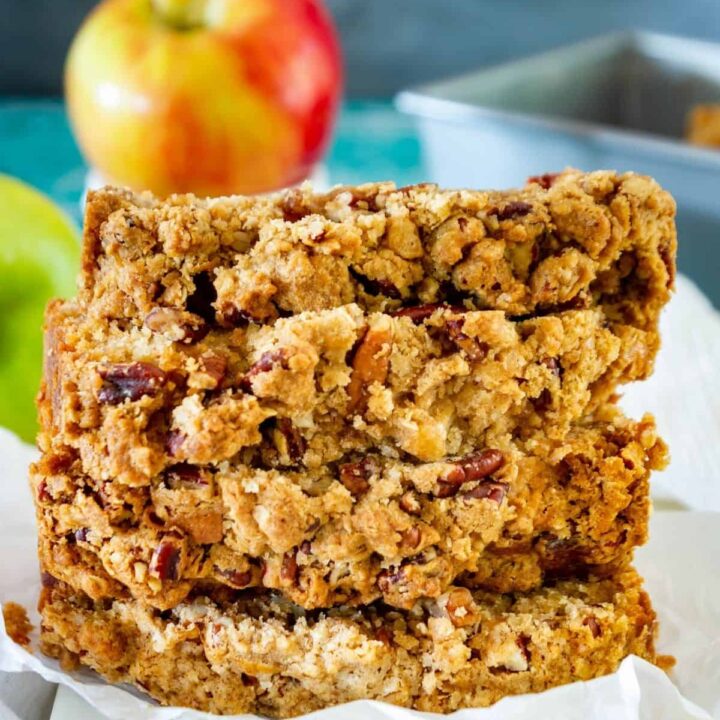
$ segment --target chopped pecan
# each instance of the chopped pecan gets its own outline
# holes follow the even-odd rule
[[[507,484],[490,481],[486,481],[463,493],[463,498],[474,499],[488,499],[500,505],[505,497],[508,488]]]
[[[404,582],[405,576],[403,568],[400,568],[396,570],[383,570],[378,575],[377,582],[379,590],[384,594],[390,593],[394,590],[393,586]]]
[[[58,584],[58,580],[53,575],[46,571],[42,571],[41,574],[41,583],[42,587],[47,588],[52,588]]]
[[[274,435],[276,447],[282,455],[286,455],[291,464],[296,464],[302,461],[304,455],[307,448],[305,439],[289,418],[281,417],[276,420],[277,433]]]
[[[455,462],[454,466],[447,475],[439,479],[440,483],[459,486],[464,483],[485,478],[497,471],[504,463],[504,456],[498,449],[488,449],[467,456]]]
[[[429,303],[423,305],[408,307],[404,307],[390,314],[395,317],[409,317],[413,323],[418,324],[429,318],[438,310],[449,310],[456,313],[462,313],[467,311],[466,307],[453,305],[442,303]]]
[[[414,526],[401,533],[401,546],[411,549],[416,549],[420,544],[422,537],[421,531],[418,527]]]
[[[99,367],[98,373],[104,382],[98,393],[98,402],[106,404],[119,404],[126,400],[135,401],[146,395],[152,397],[156,395],[167,381],[167,374],[154,365],[144,362],[114,364],[106,367]]]
[[[602,634],[602,630],[595,616],[591,615],[584,619],[583,624],[589,628],[594,638],[598,637]]]
[[[201,468],[187,463],[178,463],[168,467],[165,471],[165,475],[169,486],[174,489],[181,487],[196,487],[209,484]]]
[[[390,326],[371,328],[367,330],[355,351],[352,363],[353,370],[347,390],[350,400],[348,409],[352,413],[361,409],[366,400],[367,388],[374,383],[383,384],[389,371],[389,351],[392,338]]]
[[[420,515],[422,509],[419,500],[413,491],[407,491],[400,497],[399,504],[400,508],[407,513],[413,515]]]
[[[156,547],[151,558],[150,565],[150,573],[162,580],[169,580],[174,581],[179,579],[179,564],[180,554],[178,548],[172,543],[163,541]]]
[[[532,183],[540,185],[544,189],[549,189],[554,183],[561,174],[562,173],[547,173],[537,176],[532,176],[527,179],[528,184]]]
[[[283,213],[283,217],[286,222],[296,222],[312,213],[304,204],[302,191],[297,188],[293,188],[285,193],[280,203],[280,208]]]
[[[204,374],[210,377],[214,383],[216,388],[221,385],[225,377],[227,369],[227,359],[223,356],[210,352],[206,352],[199,359],[200,365]]]
[[[247,326],[250,322],[260,322],[247,311],[239,308],[231,303],[223,303],[218,311],[218,318],[221,325],[227,328],[238,328]]]
[[[145,317],[144,324],[148,329],[155,333],[173,333],[173,339],[179,342],[190,344],[200,341],[208,334],[211,326],[200,316],[177,308],[167,307],[156,307]]]
[[[473,624],[475,622],[477,613],[474,601],[470,591],[464,588],[454,588],[448,593],[445,605],[445,609],[453,625],[457,627],[461,627]]]
[[[377,461],[374,457],[367,457],[359,462],[342,464],[339,469],[340,481],[353,495],[358,496],[364,494],[370,488],[369,480],[372,475],[379,472],[379,465]]]
[[[296,582],[298,575],[298,565],[296,556],[296,552],[292,551],[285,554],[282,561],[280,572],[280,576],[283,581],[294,584]]]
[[[288,352],[284,347],[279,349],[264,352],[257,361],[249,369],[245,374],[240,384],[241,388],[247,392],[252,392],[252,380],[257,376],[263,373],[268,372],[278,365],[284,369],[288,369]]]
[[[239,589],[247,587],[250,583],[252,579],[252,573],[248,570],[244,571],[232,570],[220,570],[216,568],[216,570],[228,583],[230,585]]]
[[[501,208],[496,208],[487,213],[490,215],[494,215],[501,221],[525,216],[531,212],[533,207],[532,204],[522,201],[512,201]]]
[[[463,332],[464,322],[464,318],[449,318],[445,324],[445,331],[449,340],[455,344],[461,351],[465,352],[469,359],[473,361],[478,361],[484,359],[488,353],[489,347],[487,343],[478,340],[467,335]]]

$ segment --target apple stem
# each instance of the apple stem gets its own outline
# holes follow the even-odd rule
[[[177,29],[184,30],[189,30],[204,25],[207,0],[152,0],[152,5],[157,15],[159,15],[163,22]]]

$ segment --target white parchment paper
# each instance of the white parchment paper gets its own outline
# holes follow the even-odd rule
[[[661,620],[660,651],[674,655],[679,662],[669,677],[643,660],[628,658],[616,673],[597,680],[560,687],[541,694],[507,698],[491,708],[461,711],[450,716],[459,720],[515,720],[524,719],[581,720],[720,720],[720,512],[663,512],[653,517],[650,543],[638,552],[637,564],[644,576]],[[662,319],[664,343],[653,378],[628,388],[621,404],[634,418],[649,410],[655,414],[662,434],[672,447],[673,461],[669,470],[655,476],[653,494],[657,501],[700,511],[720,510],[720,348],[720,317],[696,287],[687,279],[679,278],[677,296]],[[15,600],[31,610],[31,620],[38,621],[34,608],[39,591],[33,511],[25,471],[36,452],[0,428],[0,475],[3,485],[0,518],[0,602]],[[30,671],[72,689],[110,720],[197,720],[211,716],[175,708],[160,708],[133,690],[110,686],[89,671],[66,675],[55,663],[36,652],[30,654],[9,641],[0,618],[0,672]],[[432,716],[373,702],[362,701],[305,716],[317,720],[407,720]],[[77,714],[71,713],[61,720],[77,720]]]

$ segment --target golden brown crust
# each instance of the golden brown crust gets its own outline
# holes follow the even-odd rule
[[[506,695],[538,691],[577,680],[587,680],[613,671],[630,652],[656,663],[654,646],[655,614],[635,572],[630,569],[611,578],[586,582],[566,581],[530,594],[500,595],[456,589],[404,612],[372,606],[356,610],[345,608],[323,613],[310,613],[269,597],[239,600],[229,604],[200,598],[161,615],[132,602],[94,603],[59,584],[48,591],[43,608],[43,650],[50,655],[91,666],[113,682],[132,682],[165,704],[177,704],[222,714],[253,712],[282,718],[365,697],[428,711],[449,712],[459,708],[490,705]]]
[[[201,307],[218,322],[231,325],[250,320],[265,322],[283,314],[332,308],[352,302],[374,311],[391,311],[403,305],[451,301],[460,296],[479,309],[494,309],[518,315],[600,305],[610,319],[655,332],[658,313],[672,287],[675,252],[674,201],[652,179],[634,174],[568,172],[531,181],[524,189],[503,192],[443,191],[429,184],[397,189],[390,183],[336,188],[322,195],[303,189],[258,199],[241,197],[204,200],[188,196],[173,196],[166,201],[109,188],[90,194],[87,205],[85,255],[81,297],[97,315],[141,321],[158,305],[178,308]]]

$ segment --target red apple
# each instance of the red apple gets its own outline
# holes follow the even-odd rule
[[[192,192],[203,195],[263,192],[296,183],[308,176],[329,140],[341,90],[341,61],[336,35],[321,0],[104,0],[88,17],[74,40],[66,65],[66,97],[71,121],[85,158],[111,182],[164,195],[175,192]]]

